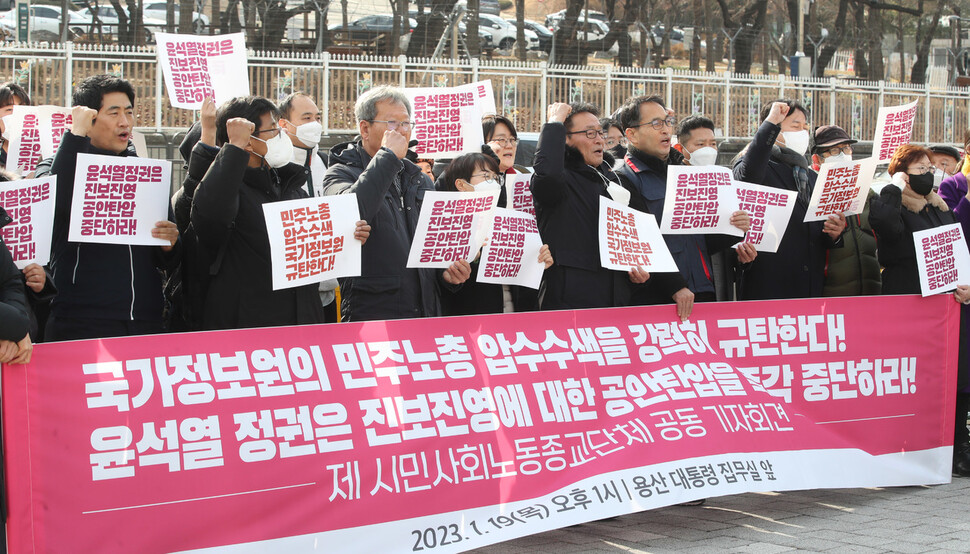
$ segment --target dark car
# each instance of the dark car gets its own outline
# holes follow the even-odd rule
[[[537,34],[539,41],[539,50],[548,53],[551,51],[553,38],[553,33],[546,27],[536,22],[528,20],[524,20],[524,24],[525,28],[531,30]]]
[[[389,15],[367,15],[359,18],[349,23],[346,28],[341,24],[333,25],[328,29],[333,33],[338,33],[348,40],[372,40],[381,35],[389,35],[392,31],[394,20],[393,16]],[[415,28],[417,23],[414,19],[408,18],[409,32]]]

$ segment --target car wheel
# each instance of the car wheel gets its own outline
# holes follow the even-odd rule
[[[512,48],[514,44],[515,40],[510,37],[505,37],[499,44],[499,48],[504,50],[508,50]]]

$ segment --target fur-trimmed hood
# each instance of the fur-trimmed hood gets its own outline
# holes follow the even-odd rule
[[[924,197],[918,194],[907,185],[902,191],[901,198],[901,205],[913,213],[919,213],[929,204],[944,212],[950,211],[944,200],[935,192],[931,192]]]

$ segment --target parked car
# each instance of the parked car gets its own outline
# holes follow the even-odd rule
[[[545,24],[548,29],[558,28],[558,24],[565,16],[566,10],[564,9],[554,13],[546,15]],[[588,15],[588,19],[591,21],[596,20],[604,23],[608,23],[606,16],[603,12],[593,10],[589,10]],[[580,10],[580,13],[577,19],[580,21],[585,21],[587,17],[587,10]]]
[[[97,6],[97,18],[101,23],[101,31],[106,34],[117,35],[119,28],[119,20],[118,13],[112,5],[106,4]],[[143,13],[143,26],[149,31],[148,42],[154,42],[153,31],[165,31],[167,23],[164,19],[158,19],[150,17]],[[95,16],[95,12],[86,7],[78,11],[92,22],[96,21]],[[126,10],[126,17],[130,25],[131,18]],[[91,28],[90,32],[94,34],[98,31]]]
[[[29,28],[31,32],[30,37],[32,41],[58,42],[60,38],[60,26],[63,18],[60,6],[34,4],[30,6]],[[90,29],[91,19],[79,11],[69,10],[68,40],[74,40],[84,35]],[[17,33],[17,19],[16,8],[8,11],[0,13],[0,24],[6,32],[11,32],[14,37]]]
[[[144,17],[149,17],[167,22],[167,7],[170,3],[174,5],[175,20],[177,25],[179,20],[180,8],[179,2],[151,2],[144,5],[143,12]],[[193,10],[192,15],[192,30],[197,34],[202,34],[209,24],[209,18],[205,15]]]
[[[391,36],[394,20],[393,15],[366,15],[351,22],[345,27],[341,24],[331,25],[329,29],[331,33],[339,33],[344,40],[355,41],[372,41]],[[400,38],[400,49],[406,49],[412,33],[417,26],[417,20],[408,17],[408,30]]]
[[[479,14],[488,14],[498,16],[502,13],[500,7],[499,0],[479,0]],[[468,8],[466,0],[457,0],[456,5]]]
[[[548,53],[551,51],[553,38],[553,33],[546,27],[534,21],[528,20],[524,20],[524,25],[526,29],[536,33],[539,42],[538,46],[538,50]]]
[[[516,29],[515,25],[497,16],[486,14],[480,14],[479,24],[479,28],[484,30],[491,35],[491,41],[498,49],[507,50],[513,48],[516,38]],[[539,40],[537,34],[531,30],[525,29],[525,36],[527,43],[527,49],[538,49],[539,45]]]

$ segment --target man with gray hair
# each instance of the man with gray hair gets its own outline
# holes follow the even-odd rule
[[[439,286],[456,287],[469,278],[471,270],[468,261],[460,260],[445,270],[406,268],[407,261],[425,191],[434,190],[431,180],[415,165],[405,158],[413,125],[410,102],[400,89],[382,86],[370,89],[358,98],[354,109],[361,141],[339,144],[331,149],[331,164],[324,177],[325,194],[356,194],[361,217],[371,224],[371,233],[362,250],[362,276],[340,280],[342,321],[355,321],[439,316],[440,312]]]

